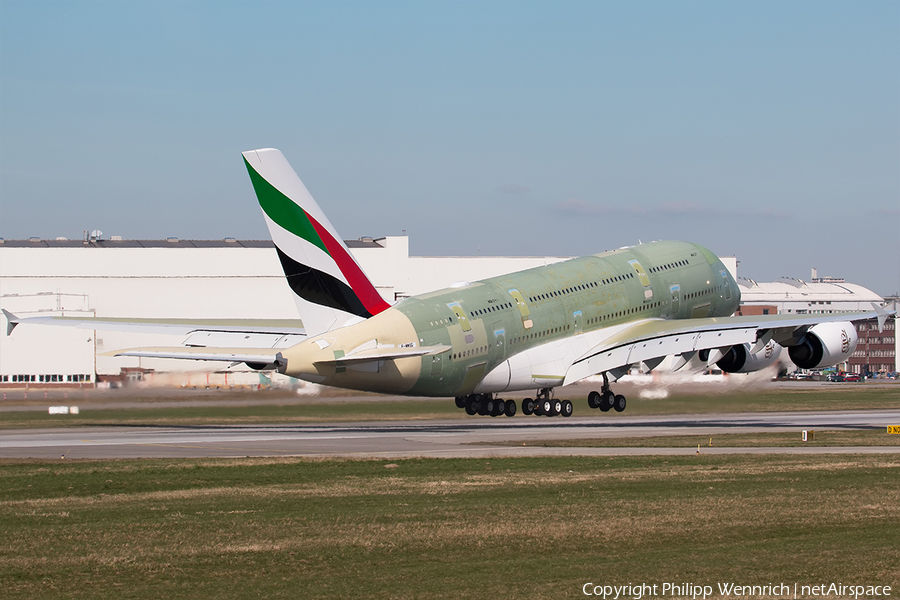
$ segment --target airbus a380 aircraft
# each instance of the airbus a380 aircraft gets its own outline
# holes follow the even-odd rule
[[[19,322],[107,329],[133,329],[190,333],[187,347],[120,350],[114,355],[244,362],[255,369],[269,369],[310,382],[349,389],[406,395],[451,397],[470,414],[514,416],[517,404],[497,397],[507,391],[536,390],[536,399],[527,398],[521,403],[524,414],[571,416],[572,402],[553,398],[553,389],[601,374],[603,385],[588,395],[589,405],[602,411],[625,409],[626,399],[613,393],[609,385],[638,364],[645,372],[657,368],[667,356],[674,356],[673,369],[716,365],[725,372],[753,372],[775,363],[785,346],[793,363],[808,369],[831,366],[846,360],[857,346],[856,330],[849,321],[877,316],[881,327],[889,312],[873,305],[873,311],[834,315],[786,315],[731,317],[740,304],[740,289],[717,256],[699,245],[681,242],[655,242],[579,258],[406,298],[392,306],[383,300],[280,151],[264,148],[242,154],[289,285],[294,294],[305,330],[298,329],[296,322],[243,321],[194,323],[120,319],[18,318],[6,312],[10,332]],[[197,347],[201,338],[234,347]]]

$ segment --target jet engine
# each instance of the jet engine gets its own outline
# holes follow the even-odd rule
[[[761,370],[777,362],[781,354],[782,347],[770,340],[764,347],[755,352],[751,352],[751,345],[746,343],[733,346],[716,364],[724,373],[747,373]]]
[[[274,363],[269,364],[263,363],[245,362],[245,365],[251,369],[259,371],[267,371],[276,370],[278,367],[278,365]]]
[[[795,343],[787,348],[791,360],[799,367],[805,369],[815,369],[833,366],[848,359],[856,348],[858,339],[856,329],[852,323],[848,322],[819,323],[811,328]]]

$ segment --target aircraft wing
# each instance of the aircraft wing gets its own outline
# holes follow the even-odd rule
[[[29,324],[73,327],[82,329],[180,335],[186,335],[182,346],[133,348],[105,353],[106,356],[123,356],[250,363],[260,365],[278,365],[280,360],[279,350],[294,345],[307,337],[301,320],[234,319],[227,320],[203,319],[98,318],[47,316],[22,318],[2,309],[8,321],[7,336],[20,324]]]
[[[773,315],[705,318],[674,320],[653,319],[641,321],[610,336],[581,354],[569,365],[562,385],[571,384],[592,375],[624,369],[640,362],[657,364],[668,355],[681,355],[684,364],[694,353],[703,350],[711,350],[709,362],[715,362],[722,357],[714,352],[721,348],[723,353],[733,345],[750,343],[754,352],[773,339],[777,342],[787,341],[820,323],[853,321],[878,317],[880,329],[888,315],[895,313],[873,305],[873,311],[824,315]]]
[[[19,324],[30,324],[75,327],[83,329],[185,335],[200,331],[211,332],[219,332],[294,335],[305,335],[305,329],[301,320],[237,319],[179,319],[80,317],[53,316],[19,317],[2,308],[8,322],[7,335]]]

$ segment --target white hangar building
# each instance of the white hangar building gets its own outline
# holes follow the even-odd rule
[[[175,239],[140,241],[113,237],[108,240],[0,240],[0,307],[20,317],[41,315],[202,319],[298,319],[298,313],[272,242],[231,239],[207,241]],[[45,385],[89,385],[99,379],[119,377],[125,372],[140,378],[143,369],[172,374],[167,382],[173,385],[202,385],[221,363],[105,356],[107,352],[131,347],[180,345],[184,338],[179,336],[22,325],[8,335],[0,335],[0,386]],[[348,247],[387,302],[441,288],[462,280],[477,280],[565,260],[570,257],[410,257],[408,236],[346,241]],[[777,311],[869,309],[869,302],[882,300],[867,289],[842,283],[839,288],[805,289],[792,284],[759,284],[740,279],[747,302],[770,306],[786,292],[785,303],[793,291],[796,299],[778,306]],[[241,365],[228,370],[233,384],[245,372],[244,383],[260,380],[258,374]],[[736,258],[722,258],[735,276]]]
[[[108,240],[3,240],[0,244],[0,307],[18,316],[83,316],[197,319],[299,319],[297,309],[272,242],[227,239],[211,241],[169,239],[148,241],[124,240],[114,237]],[[0,386],[31,384],[84,384],[132,370],[152,369],[158,372],[205,373],[221,368],[221,363],[104,356],[107,352],[131,347],[180,345],[185,337],[179,336],[24,325],[0,337]],[[351,251],[387,302],[445,287],[462,280],[476,280],[561,261],[569,257],[409,257],[408,236],[346,241]],[[180,376],[171,383],[189,385],[198,381]],[[240,365],[232,371],[249,371]]]

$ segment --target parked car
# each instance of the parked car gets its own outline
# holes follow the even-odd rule
[[[832,373],[834,374],[830,374],[827,378],[827,381],[832,382],[841,382],[845,381],[845,378],[843,374],[837,373]]]
[[[849,373],[844,376],[844,381],[849,382],[860,382],[863,380],[859,373]]]

